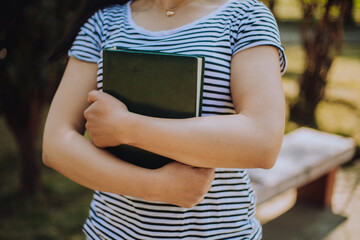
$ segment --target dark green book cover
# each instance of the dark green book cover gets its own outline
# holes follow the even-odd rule
[[[105,49],[103,52],[103,90],[119,99],[128,107],[129,111],[143,115],[154,117],[180,119],[201,116],[201,108],[203,84],[204,61],[204,57],[186,55],[116,49]],[[107,148],[111,153],[124,160],[139,166],[151,169],[155,169],[163,166],[173,160],[135,147],[125,145]]]

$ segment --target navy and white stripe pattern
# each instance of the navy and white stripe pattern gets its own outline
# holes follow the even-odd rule
[[[208,15],[189,24],[167,31],[152,32],[142,28],[133,21],[131,13],[130,4],[116,5],[96,12],[82,28],[69,52],[69,55],[88,62],[96,62],[99,66],[97,79],[99,89],[102,89],[102,52],[103,48],[117,47],[140,50],[153,50],[162,52],[201,55],[205,56],[205,77],[202,116],[225,114],[234,114],[234,108],[230,92],[230,64],[232,56],[239,51],[252,47],[262,45],[272,45],[279,49],[280,68],[283,73],[286,68],[286,59],[280,40],[278,29],[273,16],[267,8],[260,2],[256,0],[228,0],[224,5]],[[215,179],[203,202],[190,209],[181,208],[176,206],[108,193],[95,191],[88,219],[84,225],[84,231],[90,239],[261,239],[261,226],[255,218],[255,194],[251,187],[250,181],[245,170],[223,169],[217,169]]]

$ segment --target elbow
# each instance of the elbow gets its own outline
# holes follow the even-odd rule
[[[61,147],[63,144],[62,136],[57,133],[49,132],[45,129],[43,138],[42,149],[42,163],[46,166],[51,168],[55,168],[56,165],[58,160],[61,153]],[[58,137],[53,137],[56,136]]]
[[[264,159],[263,160],[259,165],[259,168],[265,169],[267,170],[273,168],[277,160],[277,157],[275,158],[268,157]]]
[[[42,143],[42,163],[46,166],[52,168],[53,163],[54,147],[57,143],[55,142],[59,139],[58,138],[53,136],[59,136],[59,134],[53,130],[55,129],[59,129],[53,126],[47,121],[44,129]]]
[[[48,149],[51,149],[50,145],[51,145],[46,138],[47,137],[44,137],[42,149],[42,162],[44,165],[48,167],[52,167],[53,162],[52,164],[51,151]]]
[[[271,148],[265,147],[263,149],[261,154],[258,154],[257,159],[257,161],[255,161],[255,168],[268,169],[269,169],[273,168],[276,163],[280,149],[280,146],[272,146]]]
[[[46,148],[43,145],[42,156],[42,162],[45,166],[49,167],[53,166],[51,164],[51,159],[48,153]]]
[[[283,139],[283,132],[279,131],[281,132],[275,134],[271,134],[269,138],[263,138],[261,149],[259,149],[256,163],[258,169],[259,168],[266,169],[270,169],[274,167],[278,158],[278,156],[280,152]]]

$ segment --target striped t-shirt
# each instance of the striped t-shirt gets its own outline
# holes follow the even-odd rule
[[[175,53],[205,56],[205,63],[202,116],[221,114],[231,114],[235,113],[230,91],[230,64],[232,56],[239,51],[252,47],[262,45],[270,45],[278,47],[281,71],[285,72],[286,60],[280,41],[277,25],[271,12],[260,2],[256,0],[229,0],[211,13],[193,22],[171,30],[152,32],[137,25],[132,19],[130,3],[123,5],[115,5],[96,12],[81,29],[69,52],[70,55],[81,60],[98,63],[97,81],[99,89],[102,89],[102,69],[103,65],[102,52],[104,48],[118,47],[139,50],[151,50],[169,53]],[[261,226],[255,218],[255,194],[251,187],[250,181],[245,169],[216,169],[216,176],[211,188],[201,203],[194,207],[189,209],[159,202],[150,202],[142,199],[103,192],[95,191],[88,218],[83,228],[86,235],[91,239],[261,239]]]

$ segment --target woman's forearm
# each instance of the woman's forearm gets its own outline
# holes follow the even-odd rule
[[[257,167],[264,168],[270,168],[275,162],[281,145],[283,130],[280,123],[267,124],[263,121],[256,122],[243,115],[238,114],[229,116],[217,116],[179,120],[161,119],[145,117],[141,116],[135,117],[134,134],[128,139],[129,144],[155,152],[177,160],[181,162],[195,166],[208,167],[253,168]]]
[[[145,184],[151,177],[149,170],[137,167],[117,159],[109,153],[94,146],[91,142],[75,131],[68,130],[45,132],[43,148],[43,160],[46,165],[53,168],[72,180],[91,189],[139,197],[143,198],[147,198],[147,190]]]
[[[275,162],[281,145],[284,128],[283,104],[269,109],[264,109],[260,115],[256,112],[243,110],[242,113],[223,116],[213,116],[184,119],[163,119],[144,116],[126,111],[125,105],[106,93],[96,91],[92,91],[89,95],[91,106],[85,111],[86,125],[96,146],[103,147],[125,144],[132,145],[176,160],[183,163],[194,166],[212,168],[226,167],[233,168],[270,168]],[[271,114],[274,110],[278,114]]]
[[[196,168],[183,164],[175,162],[169,164],[159,169],[151,170],[135,166],[116,158],[104,150],[95,147],[91,142],[75,131],[53,131],[45,130],[43,149],[43,160],[46,165],[53,168],[75,182],[94,190],[98,190],[123,195],[141,198],[150,201],[157,201],[177,205],[182,207],[191,208],[203,200],[204,196],[208,191],[215,176],[214,169],[202,168]]]
[[[248,110],[238,114],[184,119],[163,119],[144,116],[126,111],[126,106],[108,94],[96,91],[92,91],[89,95],[89,99],[92,104],[85,112],[87,122],[86,126],[96,146],[100,147],[115,146],[121,144],[126,144],[138,147],[173,159],[192,166],[212,168],[226,167],[231,168],[271,168],[275,162],[280,149],[284,130],[284,102],[279,99],[279,106],[268,109],[264,108],[261,114]]]

